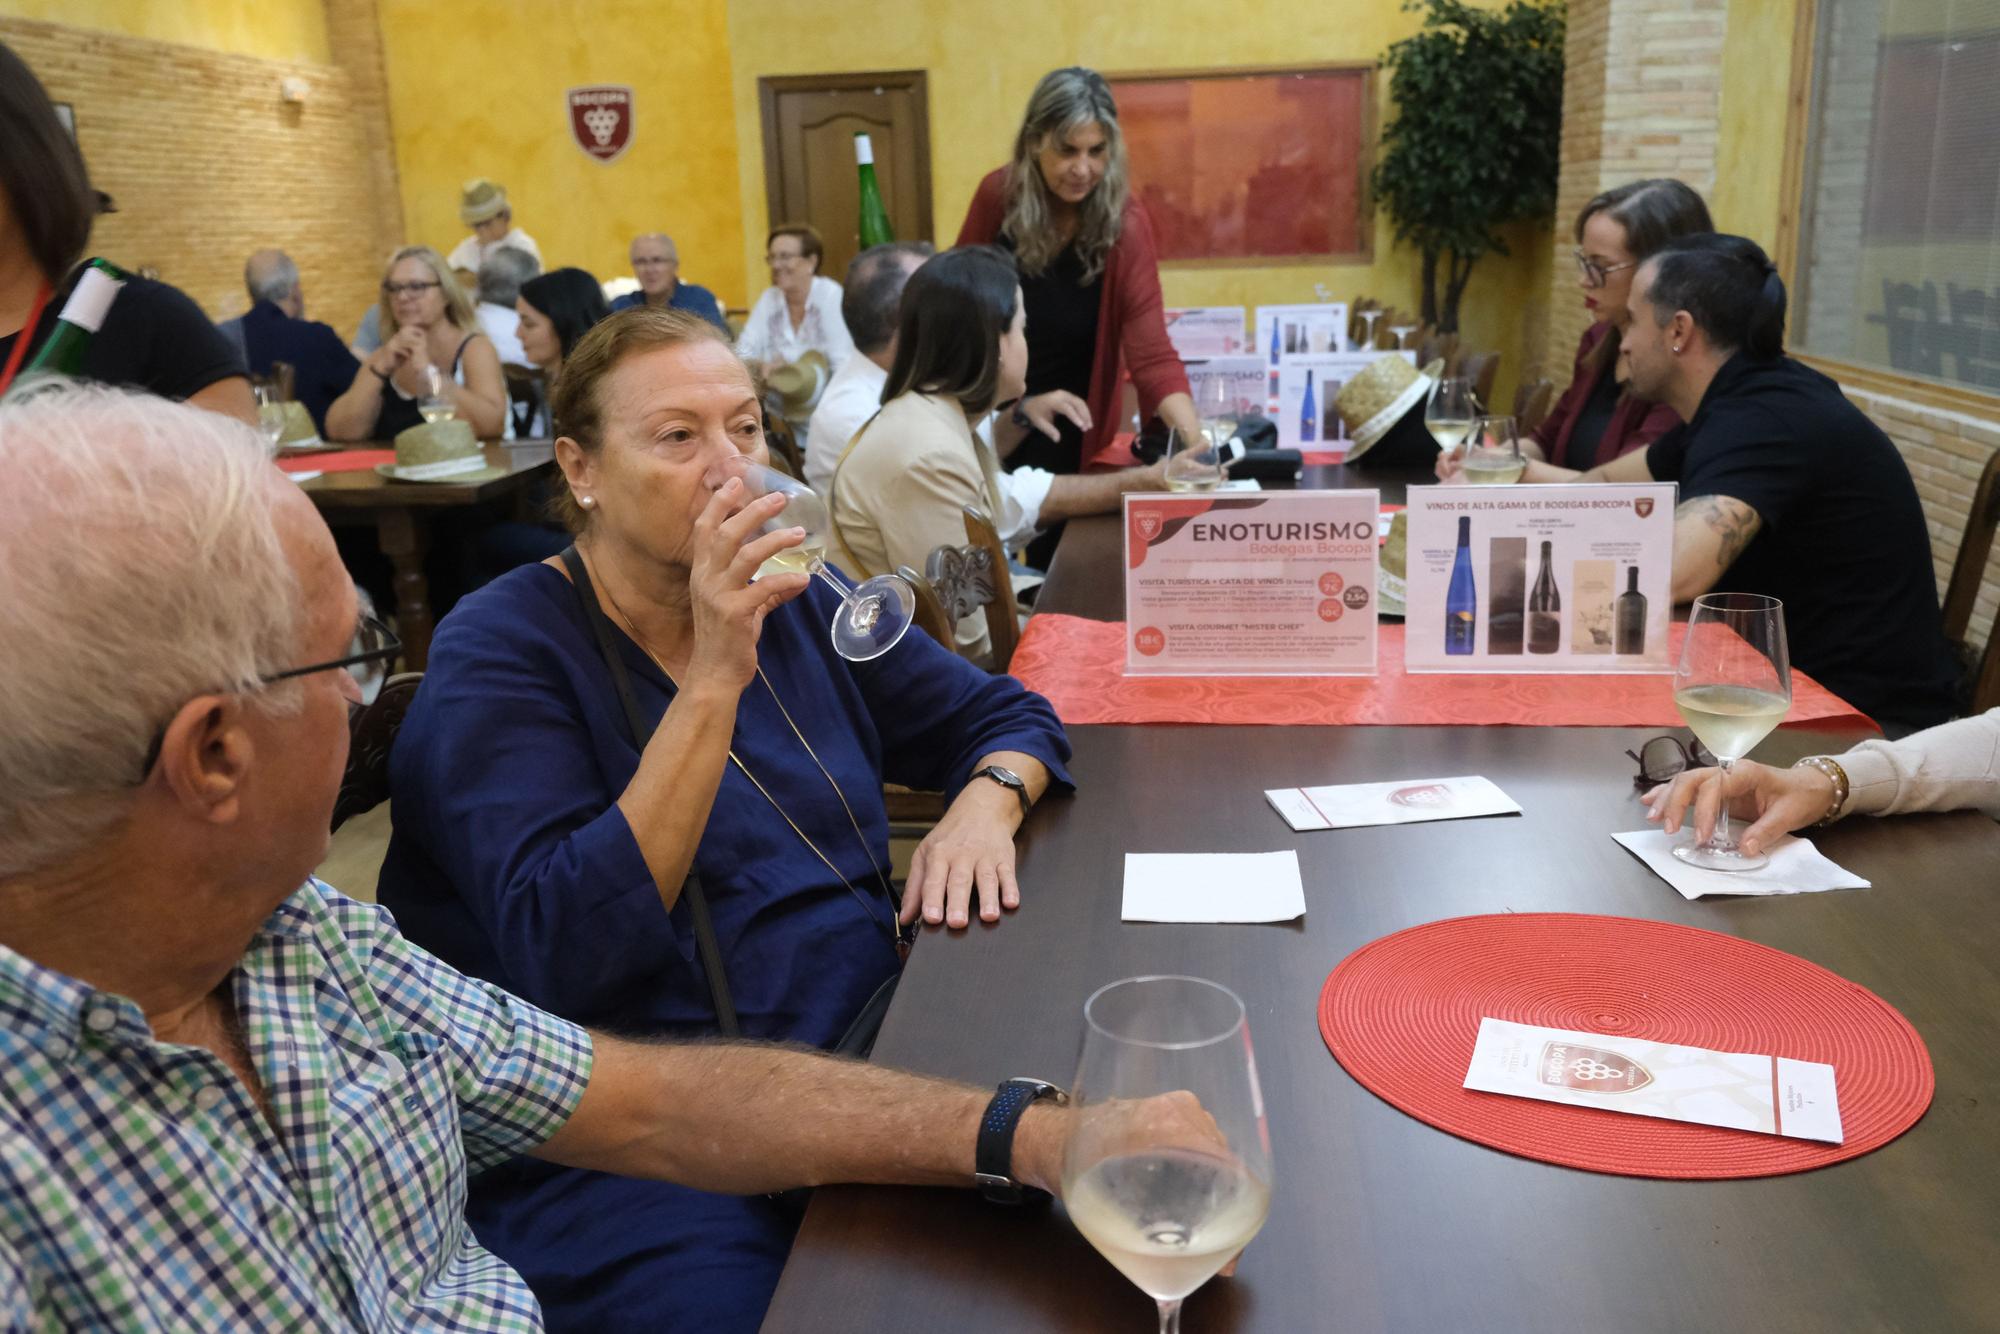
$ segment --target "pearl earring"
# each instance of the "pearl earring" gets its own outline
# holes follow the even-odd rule
[[[587,510],[593,508],[596,502],[594,497],[586,495],[578,498],[578,503],[580,507]]]

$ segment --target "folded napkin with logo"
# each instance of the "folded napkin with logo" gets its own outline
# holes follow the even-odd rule
[[[1851,873],[1819,853],[1810,842],[1787,835],[1776,840],[1766,849],[1769,864],[1757,870],[1720,872],[1688,865],[1673,855],[1672,846],[1691,836],[1687,831],[1674,836],[1656,828],[1611,835],[1690,901],[1709,895],[1765,896],[1872,887],[1870,882]]]

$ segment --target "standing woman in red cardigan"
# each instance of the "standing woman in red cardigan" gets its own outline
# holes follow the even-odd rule
[[[1120,425],[1117,410],[1121,358],[1137,389],[1142,412],[1186,432],[1200,429],[1184,369],[1166,333],[1154,238],[1147,214],[1130,188],[1127,160],[1111,89],[1098,72],[1074,66],[1045,75],[1031,96],[1010,164],[986,175],[975,192],[956,244],[997,244],[1012,251],[1018,264],[1027,318],[1029,357],[1026,395],[995,419],[996,448],[1011,468],[1029,466],[1063,474],[1123,460],[1108,456]]]

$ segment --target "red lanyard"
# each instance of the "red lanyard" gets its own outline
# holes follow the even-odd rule
[[[50,287],[45,281],[39,288],[29,309],[26,321],[7,360],[4,370],[0,370],[0,397],[7,392],[25,358],[28,347],[33,340],[37,324],[51,293]]]

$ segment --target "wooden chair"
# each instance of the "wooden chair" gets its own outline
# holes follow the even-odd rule
[[[535,428],[538,420],[550,436],[554,434],[549,424],[547,396],[548,383],[546,373],[539,369],[503,363],[503,371],[516,438],[523,440],[536,438]]]
[[[1971,615],[2000,523],[2000,451],[1988,458],[1976,491],[1942,606],[1945,633],[1959,653],[1966,676],[1969,712],[1979,714],[2000,705],[2000,623],[1989,635],[1983,655],[1968,640]]]
[[[1450,375],[1459,353],[1459,336],[1455,333],[1438,333],[1433,329],[1427,331],[1418,341],[1418,368],[1421,369],[1435,361],[1446,362],[1445,374]]]
[[[1491,392],[1498,371],[1499,353],[1495,351],[1482,353],[1466,353],[1461,356],[1456,373],[1471,381],[1473,389],[1478,401],[1486,411],[1491,411]]]
[[[805,480],[804,456],[791,424],[767,403],[764,414],[764,427],[767,446],[774,464],[797,480]]]
[[[389,797],[389,760],[394,741],[422,679],[420,671],[391,676],[386,680],[374,701],[356,710],[350,722],[351,740],[349,757],[332,816],[331,828],[336,831],[346,820],[370,810]]]
[[[1547,377],[1520,384],[1516,391],[1513,410],[1518,429],[1523,436],[1533,431],[1547,416],[1554,400],[1554,385]]]
[[[947,630],[940,642],[956,645],[949,628],[976,610],[984,609],[992,655],[990,669],[998,674],[1006,671],[1019,638],[1019,615],[1009,572],[1007,553],[991,520],[977,507],[965,506],[963,510],[968,546],[942,545],[927,556],[924,579],[941,609]]]
[[[954,648],[952,624],[934,586],[925,575],[908,566],[898,566],[896,573],[912,587],[916,603],[913,618],[915,627],[944,647]]]

